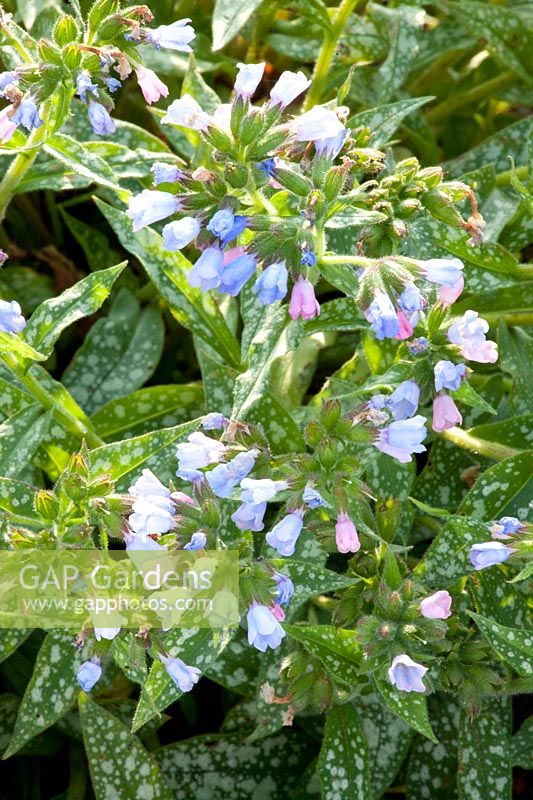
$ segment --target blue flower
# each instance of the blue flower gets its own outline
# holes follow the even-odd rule
[[[266,501],[254,504],[245,502],[240,505],[236,512],[231,515],[231,518],[239,530],[261,531],[264,527],[263,519],[266,511],[267,505]]]
[[[265,652],[269,646],[273,650],[278,647],[285,635],[285,632],[268,607],[254,602],[250,607],[247,614],[248,632],[248,642],[261,652]]]
[[[111,93],[116,92],[122,86],[121,81],[113,77],[105,77],[104,82]]]
[[[177,476],[185,480],[196,480],[202,478],[203,474],[198,471],[214,463],[220,462],[224,456],[226,448],[223,443],[210,437],[205,436],[200,430],[189,435],[187,442],[182,442],[177,445],[176,454],[179,463],[179,467],[177,471]]]
[[[426,689],[422,679],[429,668],[415,662],[405,653],[394,658],[388,671],[389,682],[399,690],[409,692],[425,693]]]
[[[281,573],[277,572],[272,575],[277,585],[278,594],[275,600],[275,604],[284,605],[288,604],[294,593],[294,585],[291,579]]]
[[[102,673],[102,669],[100,665],[100,660],[96,657],[94,657],[89,661],[82,663],[77,672],[77,679],[82,689],[86,692],[90,692],[100,678]]]
[[[256,268],[256,260],[253,254],[243,253],[225,264],[220,276],[219,291],[227,293],[234,297],[238,295],[242,288],[255,272]]]
[[[422,263],[422,272],[428,281],[450,287],[454,287],[461,276],[464,266],[460,259],[456,258],[443,258],[441,259],[431,259]]]
[[[146,32],[145,39],[157,49],[164,48],[184,52],[192,52],[191,48],[188,43],[196,37],[194,29],[189,25],[190,19],[181,19],[169,25],[161,25],[154,29]]]
[[[419,337],[406,344],[412,355],[416,356],[427,350],[429,344],[428,340],[424,337]]]
[[[178,181],[182,174],[177,166],[163,162],[155,162],[150,169],[154,177],[154,182],[156,186],[162,183],[172,183]]]
[[[216,247],[210,247],[204,250],[188,274],[188,282],[193,287],[200,287],[203,292],[220,286],[223,262],[224,256],[222,250]]]
[[[168,192],[151,190],[143,190],[140,194],[133,196],[129,202],[127,213],[133,223],[133,231],[135,232],[167,217],[179,210],[180,204],[178,199],[175,195]]]
[[[509,547],[501,542],[491,541],[473,545],[470,551],[470,561],[476,570],[480,570],[506,561],[515,551],[513,548]]]
[[[435,366],[434,371],[435,387],[436,391],[440,391],[445,388],[454,391],[460,388],[462,378],[466,375],[466,366],[462,363],[456,365],[452,362],[447,360],[440,360]]]
[[[36,104],[31,98],[29,98],[22,101],[11,117],[11,121],[17,125],[21,125],[28,131],[40,127],[43,123],[42,119],[40,118]]]
[[[201,673],[198,668],[187,665],[179,658],[161,655],[160,658],[168,674],[179,689],[183,692],[191,691],[194,685],[198,682]]]
[[[206,479],[212,490],[219,498],[226,498],[230,496],[232,491],[248,474],[253,468],[259,451],[254,449],[247,452],[240,453],[236,456],[227,464],[220,464],[212,470],[206,474]]]
[[[258,296],[260,303],[267,305],[282,299],[286,296],[287,292],[288,272],[285,265],[285,261],[270,264],[260,275],[254,285],[254,291]]]
[[[255,479],[246,478],[241,481],[241,498],[243,502],[253,504],[267,502],[275,498],[277,492],[286,489],[289,485],[284,481],[275,481],[269,478]]]
[[[314,509],[320,507],[327,507],[330,505],[328,503],[317,490],[313,488],[312,484],[307,484],[304,490],[302,497],[303,500],[309,508]]]
[[[207,538],[206,534],[202,531],[196,531],[192,536],[189,542],[185,545],[183,549],[191,551],[204,549],[207,542]]]
[[[259,169],[268,177],[275,177],[276,169],[276,158],[272,157],[262,161],[257,164],[258,169]]]
[[[195,240],[200,232],[200,224],[196,218],[192,217],[185,217],[179,220],[171,222],[164,226],[162,233],[163,238],[166,249],[170,251],[175,251],[180,250]]]
[[[0,300],[0,332],[17,333],[22,331],[26,325],[26,322],[21,312],[21,307],[17,301],[8,301]]]
[[[318,155],[325,155],[330,158],[334,159],[342,149],[348,132],[344,127],[337,135],[315,140],[315,148]]]
[[[77,75],[76,80],[76,91],[83,101],[87,101],[87,91],[95,97],[98,97],[99,91],[98,84],[92,82],[90,74],[84,70]]]
[[[101,135],[111,134],[115,132],[115,123],[106,109],[102,104],[91,101],[88,107],[88,114],[90,123],[94,133]]]
[[[13,71],[8,71],[0,73],[0,97],[5,97],[4,90],[10,85],[17,85],[20,77],[18,73]]]
[[[205,430],[217,430],[222,429],[226,426],[227,422],[226,417],[222,413],[216,412],[211,412],[204,416],[202,423],[202,428]]]
[[[235,217],[231,210],[226,208],[218,211],[212,216],[206,227],[216,237],[221,238],[231,231],[233,226]]]
[[[303,512],[299,511],[294,511],[285,516],[281,521],[277,523],[271,531],[265,537],[268,544],[272,547],[277,550],[280,555],[287,557],[293,555],[296,543],[303,527]]]
[[[523,524],[518,518],[510,516],[504,516],[499,520],[499,524],[503,526],[503,533],[506,535],[514,534],[519,532],[523,526]]]
[[[422,415],[418,415],[413,418],[395,421],[390,424],[378,432],[378,437],[374,444],[378,449],[396,459],[402,463],[406,463],[412,460],[411,455],[425,451],[427,449],[421,443],[426,436],[425,419]]]
[[[418,406],[420,394],[420,390],[415,381],[407,380],[400,384],[394,392],[385,399],[384,405],[390,412],[395,420],[404,420],[412,416],[416,413]]]
[[[372,329],[379,340],[386,338],[395,338],[400,331],[400,325],[396,311],[388,295],[381,291],[377,291],[371,304],[365,313],[366,318],[371,324]]]
[[[408,283],[398,298],[398,303],[400,307],[404,312],[408,318],[412,326],[416,326],[421,312],[425,306],[425,302],[418,288],[414,283]]]
[[[306,266],[311,267],[315,266],[317,262],[317,258],[314,252],[310,251],[311,250],[306,250],[301,257],[301,264]]]
[[[224,244],[228,244],[233,241],[246,229],[248,221],[246,217],[241,215],[235,215],[234,218],[233,224],[229,231],[220,237],[221,242]]]

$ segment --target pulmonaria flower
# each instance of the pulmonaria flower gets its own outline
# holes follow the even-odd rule
[[[196,480],[204,476],[199,470],[212,464],[220,462],[224,456],[226,448],[222,442],[207,436],[201,432],[195,432],[190,434],[187,441],[177,445],[176,454],[179,464],[177,472],[177,476],[185,480]]]
[[[439,287],[438,296],[440,303],[445,306],[451,306],[463,292],[465,283],[463,275],[460,275],[453,286],[443,285]]]
[[[329,507],[329,504],[322,496],[311,484],[307,484],[304,490],[302,497],[303,502],[310,508],[313,509],[321,507]]]
[[[94,634],[97,641],[103,640],[113,640],[120,633],[121,627],[94,627]]]
[[[345,133],[345,129],[335,113],[322,106],[316,106],[293,120],[292,126],[297,141],[313,141],[325,139],[332,139]]]
[[[163,497],[168,499],[171,495],[170,491],[155,475],[150,469],[143,469],[141,475],[129,489],[129,493],[135,497],[140,497],[150,495]]]
[[[17,128],[17,124],[13,122],[10,114],[13,106],[8,106],[0,111],[0,140],[4,143],[10,139]]]
[[[174,527],[174,517],[175,507],[171,500],[159,496],[154,495],[150,496],[142,496],[136,499],[133,505],[133,513],[129,516],[128,521],[131,528],[137,535],[146,537],[157,533],[162,534],[166,533]]]
[[[278,592],[277,596],[274,604],[283,606],[288,604],[294,593],[294,585],[292,580],[288,577],[276,571],[273,576],[274,580],[275,580]]]
[[[304,73],[300,71],[296,73],[289,71],[284,71],[280,76],[270,92],[270,101],[272,106],[279,105],[281,109],[285,109],[289,105],[310,86],[311,80],[306,77]]]
[[[404,420],[411,417],[415,414],[418,407],[420,395],[420,390],[416,382],[411,380],[407,380],[402,382],[390,396],[381,395],[373,396],[369,402],[370,407],[378,410],[385,408],[390,412],[395,420]]]
[[[20,77],[19,73],[12,71],[5,71],[0,74],[0,97],[6,97],[5,91],[8,86],[14,86],[18,85]]]
[[[279,622],[283,622],[285,619],[285,612],[281,606],[275,603],[274,604],[271,608],[270,607],[271,612],[274,616]]]
[[[226,253],[223,268],[220,275],[219,291],[227,293],[234,297],[238,295],[243,287],[251,277],[255,274],[256,268],[256,259],[254,255],[245,252],[238,255],[234,258],[228,257],[230,253]]]
[[[469,559],[475,570],[479,570],[504,562],[516,551],[512,548],[498,541],[491,541],[473,545],[470,551]]]
[[[212,118],[212,122],[215,127],[230,135],[232,134],[231,127],[232,103],[223,103],[218,106],[213,113]]]
[[[237,95],[245,100],[249,100],[256,90],[263,76],[265,66],[264,62],[257,64],[247,64],[237,63],[238,72],[235,83],[234,88]]]
[[[134,532],[126,532],[124,535],[124,540],[126,547],[126,551],[163,551],[167,549],[163,546],[149,536],[141,535]]]
[[[102,675],[102,670],[99,659],[95,656],[90,660],[82,663],[77,672],[77,679],[79,684],[84,691],[87,692],[91,691]]]
[[[294,321],[300,317],[304,320],[310,320],[320,315],[320,305],[316,299],[313,284],[306,278],[300,275],[293,287],[289,307],[289,313]]]
[[[452,614],[451,609],[452,599],[449,593],[443,589],[420,601],[419,608],[420,612],[426,619],[446,619]]]
[[[345,512],[340,512],[335,526],[336,540],[336,545],[340,553],[356,553],[361,547],[356,528],[353,522]]]
[[[99,135],[106,135],[114,133],[116,129],[115,123],[106,108],[100,103],[90,101],[88,107],[88,116],[93,132]]]
[[[127,213],[133,223],[133,231],[135,232],[175,213],[180,207],[180,201],[175,195],[168,192],[144,189],[140,194],[134,196],[129,202]]]
[[[265,269],[261,273],[254,285],[254,291],[258,296],[259,302],[263,305],[268,305],[284,298],[287,294],[288,272],[284,261],[271,264]]]
[[[466,374],[466,367],[463,363],[457,364],[447,360],[440,360],[435,366],[434,371],[435,387],[436,391],[440,391],[446,389],[454,391],[459,389],[462,380]]]
[[[424,337],[419,337],[406,344],[408,348],[412,355],[416,356],[428,349],[429,344],[428,340]]]
[[[222,238],[232,229],[234,222],[234,214],[230,209],[226,208],[218,211],[212,216],[206,227],[215,237]]]
[[[170,251],[175,251],[180,250],[196,239],[200,232],[201,228],[200,224],[196,218],[188,216],[179,220],[171,222],[164,226],[162,233],[163,238],[166,249]]]
[[[399,326],[399,330],[394,338],[401,340],[405,340],[411,337],[413,333],[413,326],[408,318],[405,313],[401,310],[397,311],[397,315]]]
[[[432,429],[436,432],[441,432],[455,426],[462,424],[462,416],[453,400],[447,393],[443,393],[436,396],[433,402],[433,406]]]
[[[110,93],[115,93],[119,89],[120,89],[122,85],[121,81],[113,77],[108,76],[103,78],[105,84]]]
[[[267,507],[267,502],[251,503],[243,502],[236,511],[230,517],[239,530],[248,530],[258,532],[264,529],[264,524],[263,520]]]
[[[286,481],[275,481],[268,478],[258,479],[245,478],[241,482],[241,498],[243,502],[253,504],[267,502],[275,498],[277,493],[289,487]]]
[[[404,313],[409,321],[410,325],[414,327],[418,324],[420,313],[425,307],[426,303],[417,286],[413,283],[407,283],[404,288],[398,299],[398,304],[400,308]]]
[[[15,124],[20,125],[28,131],[38,128],[43,125],[43,121],[39,115],[36,103],[30,98],[22,100],[12,115],[11,119]]]
[[[462,273],[464,266],[461,260],[457,258],[439,258],[427,260],[421,264],[422,273],[428,281],[452,288],[456,286],[458,280],[462,277]]]
[[[193,97],[188,94],[184,94],[181,98],[177,99],[170,104],[165,115],[161,120],[164,125],[169,123],[199,131],[205,131],[209,125],[210,119],[209,115],[203,111],[201,107]]]
[[[301,510],[296,510],[291,512],[280,520],[269,533],[266,534],[266,540],[269,545],[278,551],[279,554],[285,557],[293,555],[296,543],[303,527],[303,516],[304,512]]]
[[[242,215],[235,215],[233,224],[229,231],[224,235],[220,237],[221,242],[225,245],[230,243],[234,241],[246,228],[248,224],[248,218]]]
[[[379,450],[395,458],[402,463],[406,463],[412,460],[412,454],[423,452],[427,449],[421,443],[426,436],[425,419],[421,414],[410,419],[394,421],[389,425],[378,431],[378,437],[374,444]]]
[[[21,312],[21,307],[17,301],[5,301],[0,299],[0,331],[10,333],[19,333],[26,327],[26,321]]]
[[[275,177],[276,169],[277,162],[275,157],[271,157],[262,161],[257,164],[258,169],[262,171],[268,178]]]
[[[192,536],[189,542],[185,545],[183,549],[191,551],[200,550],[206,548],[207,538],[206,534],[202,531],[196,531]]]
[[[188,282],[193,287],[199,287],[203,292],[220,286],[224,257],[224,253],[217,247],[208,247],[202,253],[188,274]]]
[[[198,681],[202,672],[197,668],[186,664],[180,658],[167,656],[160,654],[159,657],[163,664],[168,674],[178,688],[183,692],[189,692]]]
[[[317,139],[314,142],[316,152],[320,156],[325,156],[332,159],[336,158],[342,149],[348,132],[344,127],[334,136]]]
[[[76,77],[76,92],[83,101],[87,101],[87,93],[91,93],[94,97],[98,97],[99,93],[99,89],[98,84],[92,82],[91,77],[88,71],[82,70]]]
[[[406,654],[395,656],[388,671],[389,682],[400,691],[423,693],[427,690],[422,680],[428,668],[415,662]]]
[[[509,516],[504,516],[490,527],[493,539],[508,539],[511,535],[522,532],[524,525],[518,518]]]
[[[249,451],[240,453],[234,457],[231,461],[226,464],[220,464],[212,470],[206,474],[206,479],[213,492],[220,498],[228,498],[233,490],[249,473],[253,469],[256,459],[259,454],[259,450],[253,449]]]
[[[248,642],[261,652],[266,652],[267,648],[276,649],[280,644],[285,635],[285,632],[272,612],[267,606],[257,603],[253,603],[250,607],[247,614],[248,634]]]
[[[154,71],[145,67],[140,67],[136,72],[137,79],[145,100],[149,104],[156,102],[162,97],[167,97],[169,92],[168,87],[162,82]]]
[[[400,324],[397,313],[390,298],[385,292],[378,290],[375,294],[371,304],[365,312],[366,320],[371,323],[371,328],[379,340],[386,338],[395,338],[400,331]]]
[[[496,343],[486,339],[485,335],[489,328],[488,322],[478,317],[478,313],[472,310],[467,310],[461,318],[450,325],[447,335],[449,340],[454,344],[458,345],[463,356],[469,360],[481,363],[493,363],[497,361],[498,355]]]
[[[181,52],[192,52],[192,48],[188,45],[196,36],[193,27],[189,25],[191,19],[180,19],[169,25],[161,25],[154,29],[146,31],[145,37],[146,41],[150,43],[157,49],[163,48],[170,49]]]
[[[312,267],[316,265],[317,261],[316,254],[312,250],[306,249],[302,254],[300,261],[301,264],[308,267]]]
[[[225,428],[228,423],[228,421],[225,416],[221,413],[217,412],[212,412],[205,415],[202,421],[202,428],[205,430],[219,430]]]

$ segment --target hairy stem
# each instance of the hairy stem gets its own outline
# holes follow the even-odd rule
[[[39,150],[38,145],[44,137],[47,126],[46,120],[44,120],[42,125],[32,131],[28,137],[23,151],[19,152],[14,158],[0,183],[0,224],[4,219],[9,205],[20,183],[33,164],[38,154]]]
[[[509,457],[518,455],[520,451],[506,446],[496,442],[491,442],[477,438],[461,428],[453,427],[441,433],[441,436],[462,448],[470,451],[477,455],[481,455],[496,460],[501,460]]]

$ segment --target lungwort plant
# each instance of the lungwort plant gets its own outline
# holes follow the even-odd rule
[[[532,222],[532,8],[521,2],[405,2],[229,0],[125,6],[119,0],[6,2],[0,11],[0,221],[0,732],[8,797],[86,800],[262,798],[508,800],[525,796],[523,770],[530,766],[533,738],[523,699],[532,683],[531,375],[533,305]],[[95,574],[129,561],[153,603],[174,602],[170,615],[124,610],[121,591],[79,573],[84,558]],[[69,568],[67,594],[84,600],[71,617],[46,599],[61,590],[56,565]],[[12,567],[31,563],[47,574],[29,585]],[[177,604],[166,581],[175,565],[184,571]],[[220,570],[217,591],[205,578],[213,563]],[[211,588],[213,596],[197,615],[199,592]],[[30,605],[18,601],[20,587],[31,590]]]

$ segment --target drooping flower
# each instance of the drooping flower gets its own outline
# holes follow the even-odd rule
[[[485,335],[489,328],[488,322],[478,317],[478,313],[472,310],[467,310],[460,319],[450,325],[447,335],[449,340],[460,347],[462,355],[469,360],[476,361],[480,363],[494,363],[498,359],[497,346],[494,342],[487,340]]]
[[[281,109],[284,109],[309,87],[311,80],[306,77],[304,73],[300,71],[296,73],[289,71],[284,71],[280,76],[270,92],[271,105],[279,105]]]
[[[175,213],[180,207],[180,202],[176,195],[168,192],[144,189],[140,194],[133,196],[129,202],[127,213],[133,223],[133,231],[135,232]]]
[[[128,517],[128,522],[132,530],[138,535],[146,537],[157,533],[162,534],[166,533],[174,527],[174,517],[175,507],[171,500],[157,495],[150,496],[142,496],[136,499],[133,505],[133,513]]]
[[[405,314],[408,319],[411,326],[414,327],[418,324],[420,313],[425,308],[425,301],[418,288],[414,283],[407,283],[404,288],[398,299],[398,304],[400,308]]]
[[[302,497],[303,502],[310,508],[313,509],[321,507],[327,507],[330,505],[312,485],[308,483],[305,488]]]
[[[411,337],[413,333],[413,326],[403,310],[398,310],[397,315],[399,326],[399,330],[394,338],[401,340],[407,339]]]
[[[427,690],[422,680],[428,668],[415,662],[406,654],[395,656],[388,671],[389,682],[400,691],[423,693]]]
[[[423,452],[427,449],[421,443],[426,436],[425,419],[421,414],[410,419],[394,421],[384,428],[378,431],[378,437],[374,444],[381,451],[395,458],[402,463],[406,463],[412,460],[412,454]]]
[[[435,388],[437,392],[446,389],[454,391],[459,389],[462,380],[466,374],[466,367],[463,363],[457,364],[447,360],[440,360],[434,367]]]
[[[145,100],[149,104],[156,102],[162,97],[167,97],[169,92],[168,87],[160,79],[154,71],[145,67],[140,67],[136,72],[137,79]]]
[[[238,295],[243,287],[251,277],[255,274],[256,268],[256,259],[253,254],[245,252],[233,258],[227,259],[228,253],[224,259],[224,265],[220,275],[219,291],[227,293],[234,297]]]
[[[247,216],[239,215],[235,215],[234,218],[233,224],[231,227],[224,235],[220,236],[220,240],[224,245],[232,242],[246,229],[248,222]]]
[[[220,462],[224,456],[226,448],[223,443],[204,434],[198,431],[189,435],[187,442],[182,442],[177,445],[176,454],[179,464],[176,474],[184,480],[196,480],[204,476],[198,471],[214,463]]]
[[[518,518],[510,516],[504,516],[492,525],[490,529],[492,534],[492,537],[496,539],[507,539],[514,534],[521,532],[524,526],[524,524]]]
[[[476,570],[483,569],[506,561],[516,550],[498,541],[491,541],[473,545],[470,551],[470,561]]]
[[[301,264],[308,267],[312,267],[316,265],[317,261],[316,255],[313,251],[309,249],[305,249],[302,254],[300,261]]]
[[[220,498],[226,498],[230,496],[232,491],[249,473],[253,468],[256,459],[259,454],[259,450],[253,449],[249,451],[240,453],[234,457],[231,461],[226,464],[220,464],[212,470],[206,474],[206,479],[213,492]]]
[[[12,122],[23,127],[28,131],[38,128],[43,125],[43,120],[40,118],[37,106],[33,99],[27,98],[22,100],[12,115]]]
[[[343,127],[341,131],[334,136],[317,139],[314,142],[316,152],[320,156],[325,156],[332,159],[336,158],[344,145],[348,131]]]
[[[19,333],[26,327],[26,321],[21,312],[21,307],[17,301],[5,301],[0,299],[0,331],[11,333]]]
[[[377,291],[375,294],[371,304],[365,312],[365,316],[376,336],[380,340],[387,338],[395,338],[400,331],[400,324],[397,313],[388,295],[382,291]]]
[[[313,285],[308,279],[300,275],[293,287],[289,307],[289,313],[294,321],[300,317],[304,320],[310,320],[320,315],[320,306],[316,298]]]
[[[205,430],[219,430],[225,428],[228,423],[228,421],[222,413],[218,412],[212,412],[205,415],[202,421],[202,428]]]
[[[161,25],[154,29],[147,31],[145,35],[146,40],[150,43],[157,49],[163,48],[170,49],[181,52],[193,52],[189,44],[196,36],[193,27],[189,25],[191,19],[180,19],[169,25]]]
[[[384,405],[390,412],[395,420],[404,420],[413,416],[416,412],[418,407],[420,395],[420,390],[418,384],[412,380],[406,380],[401,383],[390,396],[386,397],[384,401]]]
[[[191,551],[200,550],[205,548],[207,543],[207,538],[206,534],[202,531],[196,531],[192,536],[189,542],[185,545],[183,549]]]
[[[460,275],[454,285],[450,287],[445,285],[440,286],[438,290],[438,297],[440,302],[445,306],[451,306],[463,292],[465,283],[463,275]]]
[[[451,288],[454,288],[461,277],[464,266],[461,260],[457,258],[438,258],[428,260],[422,263],[422,273],[427,280],[434,283]]]
[[[163,664],[168,674],[179,689],[183,692],[189,692],[198,681],[202,672],[197,668],[186,664],[181,658],[166,656],[160,654],[159,657]]]
[[[447,393],[441,393],[434,398],[433,406],[432,429],[436,432],[441,432],[455,426],[462,424],[462,417],[453,399]]]
[[[0,111],[0,140],[4,143],[9,140],[17,128],[17,124],[13,122],[11,116],[9,115],[12,109],[12,106],[8,106]]]
[[[294,119],[292,125],[297,141],[313,141],[325,139],[332,139],[338,137],[345,132],[344,127],[334,112],[322,106],[316,106],[298,117]]]
[[[227,234],[232,229],[234,222],[234,215],[230,208],[223,208],[216,212],[211,218],[206,226],[209,231],[215,236],[221,238]]]
[[[275,481],[269,478],[257,479],[246,478],[241,481],[241,498],[244,503],[256,504],[269,501],[275,498],[276,494],[280,491],[282,491],[288,487],[287,482],[281,480]]]
[[[108,640],[113,640],[120,633],[121,627],[94,627],[94,634],[97,641],[99,641],[103,639]]]
[[[268,544],[272,547],[277,550],[280,555],[287,557],[293,555],[295,547],[303,526],[303,511],[299,510],[295,510],[283,517],[265,537]]]
[[[113,93],[120,89],[122,85],[121,81],[113,77],[108,76],[103,78],[104,82],[108,88],[109,92]]]
[[[124,540],[126,547],[126,551],[163,551],[167,549],[163,546],[149,536],[138,534],[134,532],[124,532]]]
[[[339,552],[344,553],[357,553],[361,546],[355,525],[349,516],[344,512],[339,512],[335,526],[336,540],[336,544]]]
[[[9,86],[13,85],[17,86],[20,78],[19,72],[11,71],[5,71],[0,74],[0,97],[5,97],[5,89]]]
[[[169,499],[171,495],[170,491],[157,477],[150,469],[143,469],[140,477],[129,487],[129,493],[133,496],[137,498],[145,496],[157,496]]]
[[[420,612],[426,619],[446,619],[452,614],[451,609],[452,599],[449,593],[445,590],[440,590],[432,595],[421,600],[419,606]]]
[[[202,253],[188,274],[188,282],[193,287],[200,287],[203,292],[220,286],[224,257],[224,253],[217,247],[208,247]]]
[[[264,524],[263,520],[267,507],[267,502],[263,501],[255,504],[244,502],[240,505],[236,512],[231,515],[231,518],[239,530],[248,530],[256,532],[260,531],[264,529]]]
[[[282,299],[286,296],[287,292],[288,272],[284,261],[271,264],[265,269],[260,274],[254,285],[254,291],[258,296],[259,302],[265,306]]]
[[[98,84],[92,82],[91,77],[88,71],[82,70],[76,77],[76,92],[83,101],[87,101],[87,92],[98,98],[99,90]]]
[[[162,233],[163,238],[166,249],[170,251],[175,251],[180,250],[196,239],[200,232],[201,228],[200,224],[196,218],[188,216],[179,220],[173,221],[164,226]]]
[[[275,175],[277,162],[275,157],[271,157],[262,161],[257,164],[257,167],[268,177],[274,177]]]
[[[418,337],[407,343],[407,347],[412,355],[416,356],[428,349],[429,344],[428,340],[424,337]]]
[[[278,594],[275,600],[275,604],[280,605],[287,605],[294,594],[295,591],[293,581],[287,576],[276,571],[273,576],[277,586]]]
[[[256,90],[263,76],[265,66],[264,62],[257,64],[247,64],[237,63],[238,72],[234,87],[236,94],[244,99],[249,100]]]
[[[154,177],[154,184],[158,185],[162,183],[172,183],[178,181],[182,174],[178,167],[172,164],[161,162],[155,162],[150,169]]]
[[[87,692],[91,691],[102,675],[102,670],[99,659],[95,656],[90,660],[82,663],[77,672],[77,679],[79,684],[84,691]]]
[[[213,125],[229,135],[231,135],[231,127],[232,103],[223,103],[217,107],[212,116]]]
[[[267,648],[276,649],[280,644],[285,635],[285,632],[272,612],[267,606],[257,603],[253,603],[250,607],[247,614],[248,632],[248,642],[261,652],[266,652]]]
[[[88,116],[93,132],[99,135],[108,135],[114,133],[116,129],[115,123],[106,108],[100,103],[90,100],[88,107]]]
[[[210,119],[209,115],[203,111],[201,107],[193,97],[189,94],[185,94],[180,98],[175,100],[170,104],[165,115],[161,121],[164,124],[173,124],[199,131],[205,131],[209,125]]]

